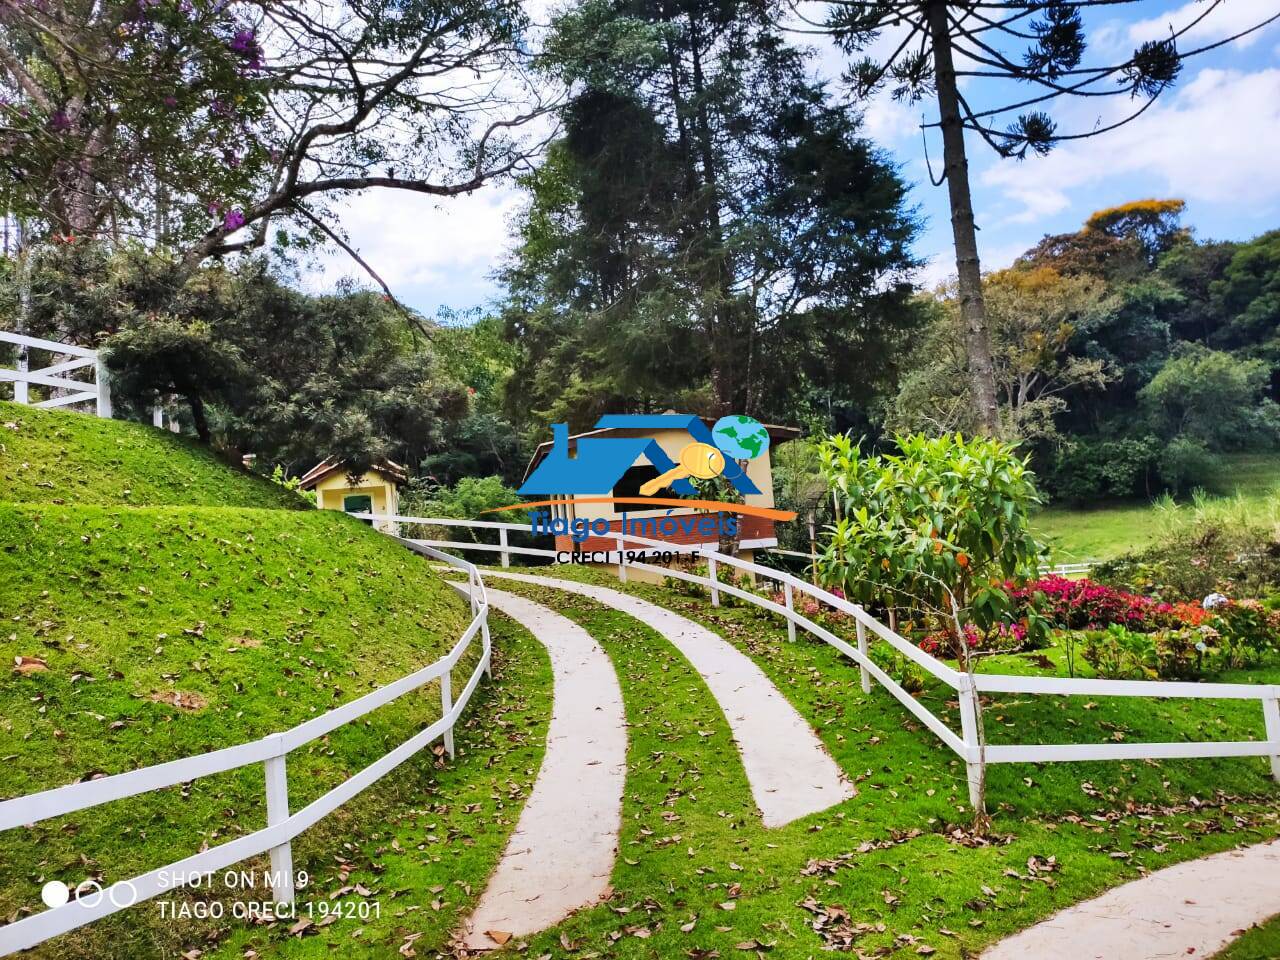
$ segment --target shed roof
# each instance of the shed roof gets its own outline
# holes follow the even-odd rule
[[[310,489],[339,470],[345,470],[345,461],[326,458],[309,470],[300,480],[299,485],[301,489]],[[404,483],[408,480],[406,468],[390,460],[383,460],[371,466],[367,472],[377,473],[385,479],[398,484]]]

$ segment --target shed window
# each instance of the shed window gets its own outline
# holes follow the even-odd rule
[[[343,511],[349,513],[372,513],[372,498],[368,495],[349,495],[344,497],[343,502]],[[373,521],[365,520],[364,522],[371,525]]]

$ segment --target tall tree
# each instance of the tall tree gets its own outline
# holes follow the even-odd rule
[[[1028,152],[1045,153],[1058,143],[1103,134],[1141,115],[1178,77],[1183,60],[1230,42],[1280,17],[1280,12],[1231,37],[1191,49],[1182,49],[1178,42],[1188,30],[1213,12],[1225,0],[1208,0],[1190,21],[1164,39],[1142,42],[1124,62],[1083,66],[1087,47],[1081,12],[1099,0],[990,0],[986,2],[935,0],[829,0],[829,16],[818,26],[830,31],[848,54],[861,53],[883,35],[892,43],[892,52],[886,57],[863,56],[851,64],[845,75],[861,98],[892,84],[892,96],[915,103],[929,96],[937,103],[938,119],[927,126],[939,128],[943,146],[943,178],[948,186],[960,304],[976,420],[980,429],[994,434],[999,428],[999,413],[991,345],[983,297],[975,221],[970,194],[965,132],[973,132],[1001,156],[1023,158]],[[1116,122],[1080,132],[1061,133],[1043,108],[1062,96],[1085,97],[1127,96],[1136,102],[1132,111]],[[977,103],[978,88],[961,88],[962,80],[989,80],[990,104]],[[1009,96],[1009,81],[1031,85],[1035,90],[1027,96]],[[1107,9],[1136,4],[1139,0],[1107,0]],[[1011,113],[1017,118],[1002,128],[1000,118]]]
[[[512,133],[539,113],[533,88],[522,82],[524,12],[517,0],[404,0],[323,4],[282,0],[0,0],[0,171],[0,204],[62,238],[144,236],[182,249],[189,266],[215,255],[263,245],[286,223],[336,239],[326,201],[352,191],[383,187],[445,197],[470,191],[492,178],[521,169],[528,155]]]
[[[604,404],[663,408],[676,400],[709,413],[731,410],[779,417],[791,398],[818,387],[860,386],[885,375],[879,349],[914,318],[907,300],[914,218],[905,205],[905,188],[891,166],[859,135],[856,114],[835,105],[807,76],[806,54],[782,42],[776,4],[767,0],[661,0],[590,0],[557,20],[547,48],[549,62],[574,93],[564,112],[564,135],[541,170],[526,181],[533,197],[521,225],[521,245],[505,274],[510,293],[506,318],[524,349],[521,378],[541,414],[587,419]]]

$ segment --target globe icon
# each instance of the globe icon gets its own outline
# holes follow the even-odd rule
[[[717,420],[712,429],[715,444],[732,460],[754,459],[762,455],[769,447],[770,439],[766,428],[758,421],[751,417],[742,415],[727,415]]]

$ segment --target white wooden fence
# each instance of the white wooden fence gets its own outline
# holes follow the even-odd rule
[[[958,671],[927,653],[870,615],[861,607],[786,572],[713,551],[701,550],[697,554],[708,563],[708,576],[629,559],[628,551],[657,548],[670,551],[671,543],[630,535],[616,536],[618,576],[625,581],[628,568],[641,569],[708,587],[713,606],[726,593],[785,617],[789,635],[794,641],[797,626],[837,649],[859,665],[863,692],[869,692],[872,677],[965,762],[971,803],[976,805],[986,763],[1121,760],[1154,758],[1269,757],[1274,778],[1280,783],[1280,685],[1044,678]],[[985,745],[979,736],[980,695],[986,693],[1259,700],[1266,732],[1264,740],[1144,743]],[[962,730],[954,732],[874,662],[866,642],[869,632],[957,693]],[[520,524],[400,516],[391,518],[401,523],[498,530],[499,545],[434,540],[417,542],[435,547],[500,552],[505,566],[511,553],[556,559],[556,550],[508,547],[508,532],[529,530]],[[794,609],[797,593],[854,619],[857,643],[856,647]],[[780,584],[785,602],[781,604],[719,579],[718,570],[724,565]]]
[[[112,417],[110,382],[106,368],[98,351],[75,345],[56,342],[0,330],[0,343],[15,344],[19,349],[18,363],[14,368],[0,367],[0,382],[8,381],[14,384],[14,401],[23,404],[28,404],[28,385],[34,385],[69,390],[68,394],[37,402],[31,405],[39,407],[57,407],[83,403],[93,403],[98,417]],[[27,354],[30,349],[37,349],[71,357],[71,359],[33,370],[28,369]],[[63,374],[86,368],[94,372],[93,382],[66,378]]]
[[[1039,570],[1041,575],[1070,576],[1086,575],[1098,562],[1090,560],[1078,562],[1042,566]]]
[[[0,830],[5,830],[258,763],[265,766],[267,827],[128,880],[122,880],[55,907],[0,927],[0,956],[20,951],[183,885],[182,879],[208,874],[269,850],[274,900],[286,904],[294,899],[291,840],[440,737],[451,758],[454,753],[453,729],[479,682],[482,673],[490,672],[491,644],[487,618],[489,609],[483,581],[475,565],[426,546],[405,544],[415,550],[465,571],[473,618],[449,653],[435,662],[344,705],[283,732],[256,741],[103,778],[65,786],[0,802]],[[291,815],[288,807],[287,754],[438,678],[440,682],[442,717],[330,791]],[[478,634],[481,638],[481,652],[476,666],[455,698],[451,673]]]

